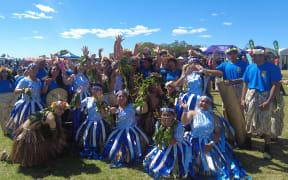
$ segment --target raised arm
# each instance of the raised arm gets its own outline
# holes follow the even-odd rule
[[[191,123],[193,119],[194,115],[195,117],[196,111],[190,111],[188,112],[183,112],[181,119],[181,123],[185,126]]]

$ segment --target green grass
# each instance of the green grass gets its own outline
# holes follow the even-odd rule
[[[72,155],[68,155],[65,157],[57,160],[45,165],[33,168],[22,168],[17,164],[12,164],[7,161],[0,161],[0,180],[5,179],[22,179],[20,180],[29,179],[86,179],[103,179],[107,180],[112,179],[152,179],[151,177],[144,173],[141,163],[129,168],[110,169],[107,163],[97,160],[88,160]],[[267,161],[262,159],[263,139],[259,139],[253,138],[252,146],[253,150],[252,151],[235,149],[236,155],[249,175],[252,179],[271,180],[277,179],[278,180],[283,180],[288,179],[288,128],[287,115],[284,120],[284,126],[282,135],[278,143],[273,143],[271,151],[272,151],[273,157],[272,161]],[[0,152],[4,150],[11,151],[12,140],[2,135],[3,134],[0,129]],[[221,114],[221,99],[218,93],[212,92],[216,106]],[[288,115],[287,105],[288,107],[288,96],[283,96],[286,103],[285,112]],[[282,71],[283,75],[283,79],[288,79],[288,71]],[[285,89],[288,94],[288,92],[286,85]]]

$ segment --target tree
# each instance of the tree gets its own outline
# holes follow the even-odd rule
[[[198,49],[202,46],[193,46],[189,44],[185,41],[181,41],[175,40],[175,41],[169,44],[164,43],[159,45],[160,49],[164,49],[168,50],[169,54],[172,55],[176,54],[176,57],[183,56],[188,56],[188,50],[193,49]],[[152,56],[154,56],[156,55],[154,51],[152,50],[154,49],[156,44],[155,44],[151,42],[146,42],[142,44],[141,45],[138,50],[139,52],[143,52],[142,51],[145,47],[149,47],[149,48],[151,51]]]
[[[69,51],[65,49],[64,50],[60,50],[59,55],[59,56],[69,53]]]
[[[1,56],[1,57],[5,57],[6,55],[4,52]]]

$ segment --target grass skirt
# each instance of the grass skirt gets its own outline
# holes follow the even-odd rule
[[[43,133],[43,126],[37,126],[30,129],[24,129],[22,125],[21,127],[14,131],[15,136],[12,149],[11,159],[13,163],[18,163],[24,167],[30,167],[34,166],[39,165],[49,160],[52,160],[56,158],[58,154],[62,152],[65,146],[65,141],[64,137],[59,137],[55,140],[53,140]],[[48,128],[50,127],[46,127],[46,129]]]

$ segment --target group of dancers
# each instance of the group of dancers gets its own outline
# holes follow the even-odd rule
[[[28,66],[27,75],[20,80],[14,91],[20,95],[9,117],[7,124],[13,138],[13,146],[10,158],[13,162],[28,167],[38,165],[55,158],[71,145],[76,146],[80,155],[87,158],[105,160],[111,162],[110,167],[120,167],[124,165],[131,165],[136,162],[142,162],[146,172],[155,177],[166,177],[173,174],[177,176],[194,178],[207,175],[217,178],[229,179],[233,177],[234,179],[247,178],[246,172],[233,152],[233,148],[225,139],[225,131],[230,128],[229,123],[213,112],[213,101],[209,93],[211,76],[223,76],[222,70],[206,69],[202,64],[200,53],[192,53],[188,63],[182,69],[172,70],[177,63],[176,59],[167,56],[167,52],[157,51],[158,61],[154,61],[149,56],[150,51],[146,48],[143,59],[133,56],[128,52],[123,50],[121,45],[122,37],[117,37],[114,47],[114,54],[119,61],[111,63],[109,59],[102,58],[102,65],[88,58],[88,48],[83,49],[84,58],[71,74],[67,73],[68,68],[58,61],[49,68],[48,77],[42,81],[36,77],[39,65],[33,63]],[[69,89],[70,94],[69,103],[62,101],[56,101],[49,104],[44,104],[40,96],[58,87]],[[65,111],[69,111],[73,120],[72,142],[67,142],[67,135],[63,123]],[[129,77],[123,74],[124,65],[119,64],[127,58],[131,67]],[[104,95],[108,93],[115,97],[117,104],[110,104]],[[136,82],[132,82],[131,78],[144,83],[138,87]],[[138,72],[143,74],[137,80],[135,76]],[[150,82],[149,87],[140,90],[145,86],[145,82]],[[235,51],[232,47],[228,53]],[[161,66],[157,71],[158,62]],[[167,76],[172,79],[167,82]],[[171,68],[166,68],[168,63]],[[143,97],[141,102],[138,97]],[[113,95],[110,90],[114,90]],[[160,76],[157,76],[156,70]]]

